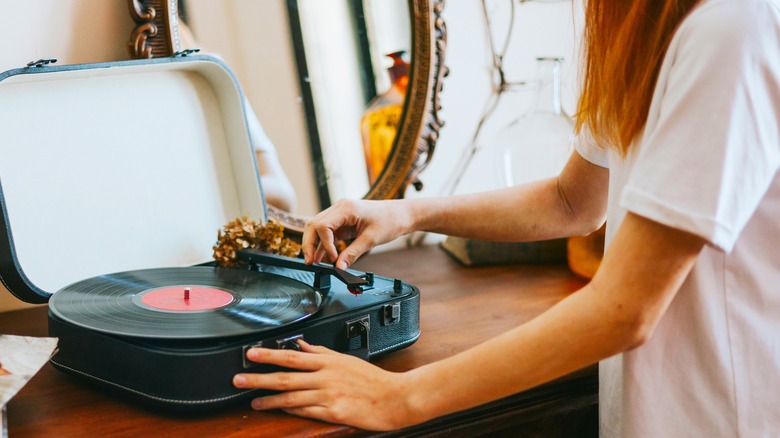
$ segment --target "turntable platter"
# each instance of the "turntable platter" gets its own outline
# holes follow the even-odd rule
[[[285,277],[262,272],[210,267],[183,267],[130,271],[94,277],[67,286],[53,295],[49,303],[50,310],[55,316],[79,326],[114,335],[162,339],[197,339],[238,336],[278,327],[305,319],[317,312],[322,305],[322,295],[307,284]]]

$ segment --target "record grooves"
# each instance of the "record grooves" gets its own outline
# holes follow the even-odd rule
[[[319,310],[323,301],[320,293],[304,283],[282,276],[261,272],[209,267],[178,267],[123,272],[91,278],[69,285],[52,296],[49,305],[51,312],[60,318],[76,325],[110,334],[146,338],[173,339],[201,339],[244,335],[282,326],[308,318]]]

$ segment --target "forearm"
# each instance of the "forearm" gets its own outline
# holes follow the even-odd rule
[[[548,239],[576,234],[582,227],[560,201],[556,188],[556,180],[550,179],[525,185],[488,192],[443,198],[409,200],[414,230],[488,240],[505,241],[527,241]]]
[[[606,211],[606,198],[609,179],[608,170],[589,163],[574,152],[559,177],[489,192],[444,198],[409,200],[411,231],[418,230],[489,240],[514,241],[530,241],[586,234],[598,228],[603,222]]]
[[[411,371],[404,376],[409,388],[410,413],[419,410],[421,416],[430,418],[474,406],[533,387],[618,353],[638,346],[647,340],[692,267],[703,245],[698,237],[667,227],[629,213],[621,226],[594,279],[581,290],[569,296],[535,319],[471,349],[439,362]]]
[[[630,323],[622,330],[619,325],[608,323],[602,312],[610,310],[592,299],[587,287],[562,301],[540,317],[475,347],[452,357],[411,371],[406,376],[409,386],[409,411],[422,416],[414,419],[415,423],[475,406],[523,391],[569,373],[629,348],[634,343]]]

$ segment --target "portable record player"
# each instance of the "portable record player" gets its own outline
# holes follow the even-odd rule
[[[297,348],[297,338],[366,359],[411,345],[419,336],[419,289],[400,280],[354,271],[343,271],[326,264],[304,265],[299,259],[264,254],[252,249],[239,252],[244,268],[222,268],[208,262],[217,229],[230,220],[245,215],[266,220],[262,190],[244,114],[243,96],[234,76],[220,60],[206,56],[177,56],[163,59],[54,67],[45,60],[0,75],[0,226],[0,279],[2,286],[24,302],[49,304],[49,334],[59,338],[59,349],[50,361],[56,368],[150,405],[184,411],[208,409],[256,396],[259,392],[235,389],[231,380],[237,372],[268,372],[270,368],[246,361],[245,352],[249,347]]]

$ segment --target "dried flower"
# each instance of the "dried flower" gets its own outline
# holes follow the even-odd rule
[[[240,261],[236,257],[236,252],[241,249],[251,248],[274,254],[296,257],[300,254],[301,248],[300,244],[284,236],[284,226],[272,220],[263,225],[244,216],[230,222],[218,231],[217,242],[213,248],[213,256],[218,265],[222,267],[234,267],[240,265]]]

